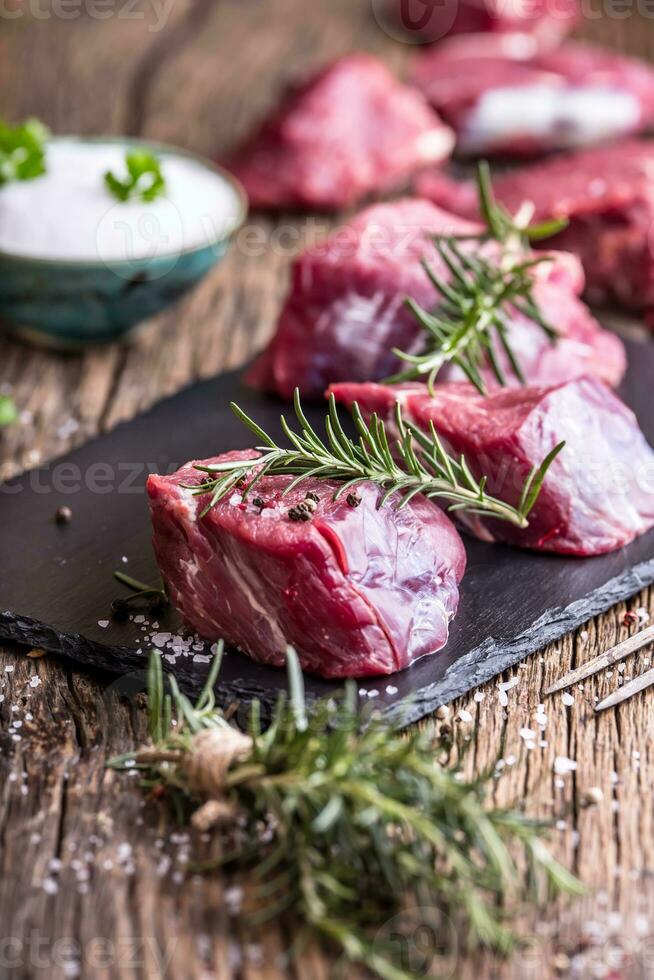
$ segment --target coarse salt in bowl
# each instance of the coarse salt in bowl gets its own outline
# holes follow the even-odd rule
[[[60,137],[49,140],[46,146],[46,173],[34,180],[11,182],[0,188],[0,319],[6,327],[40,340],[67,347],[114,340],[183,295],[223,257],[232,236],[242,223],[247,209],[244,193],[233,177],[208,161],[172,147],[138,140]],[[158,157],[165,182],[165,193],[151,202],[135,199],[120,203],[110,192],[103,177],[108,170],[121,178],[125,173],[125,156],[131,149],[142,149]]]

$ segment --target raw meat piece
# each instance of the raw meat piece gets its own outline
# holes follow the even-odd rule
[[[417,91],[398,82],[382,62],[366,54],[353,54],[339,60],[299,87],[292,90],[275,113],[227,166],[244,186],[254,208],[302,207],[329,210],[347,207],[371,193],[390,189],[404,182],[419,168],[449,158],[455,137]]]
[[[457,519],[480,539],[501,541],[527,548],[583,557],[606,553],[622,547],[654,525],[654,451],[649,447],[632,412],[599,380],[587,377],[550,387],[501,389],[483,397],[468,383],[437,384],[433,398],[423,385],[404,385],[393,388],[374,384],[338,384],[330,389],[340,401],[350,405],[356,400],[366,418],[373,412],[392,423],[396,401],[400,400],[405,418],[427,430],[430,419],[451,451],[464,454],[475,476],[488,475],[488,493],[517,506],[524,482],[533,465],[539,464],[560,441],[567,443],[548,471],[539,498],[529,517],[529,527],[523,530],[502,521],[459,514]]]
[[[425,254],[444,276],[448,274],[428,237],[430,233],[475,233],[479,228],[418,199],[407,199],[368,208],[322,243],[306,251],[294,262],[290,292],[279,318],[276,335],[247,378],[251,383],[289,398],[297,385],[305,397],[320,396],[329,383],[341,380],[379,380],[396,372],[402,366],[392,348],[416,353],[423,348],[425,336],[414,315],[403,304],[407,295],[428,309],[436,304],[436,293],[419,261]],[[535,295],[544,315],[562,335],[554,346],[539,327],[523,316],[514,314],[511,341],[527,378],[536,383],[553,383],[586,373],[596,374],[611,384],[617,384],[625,371],[624,347],[618,338],[602,329],[578,297],[583,287],[583,276],[578,261],[571,255],[559,254],[550,262],[537,266]],[[456,369],[448,368],[442,376],[456,376]]]
[[[631,140],[623,143],[568,154],[506,174],[493,182],[496,198],[514,213],[524,201],[532,201],[535,207],[534,219],[568,218],[569,226],[546,243],[552,247],[569,250],[580,257],[586,274],[588,298],[597,303],[613,302],[634,310],[654,308],[654,256],[652,252],[652,231],[654,220],[654,141]],[[431,173],[419,181],[419,192],[457,213],[471,217],[478,213],[476,191],[471,183],[459,184],[442,174]]]
[[[370,483],[356,488],[359,506],[331,499],[338,484],[308,479],[282,499],[281,493],[292,477],[276,476],[262,478],[252,496],[266,501],[263,509],[237,494],[223,500],[204,517],[199,516],[209,497],[196,497],[181,485],[201,483],[202,475],[189,463],[172,476],[150,476],[148,486],[156,557],[173,603],[199,635],[212,641],[222,637],[264,664],[283,665],[287,642],[296,646],[303,669],[328,678],[390,674],[443,647],[458,604],[458,584],[465,570],[466,556],[460,536],[447,516],[432,502],[419,497],[400,511],[390,504],[378,509],[380,490]],[[320,498],[311,521],[293,521],[288,511],[306,498],[308,491]],[[255,452],[236,452],[209,461],[257,457]]]
[[[644,130],[654,123],[654,69],[641,61],[588,44],[569,42],[553,50],[541,46],[534,38],[523,35],[485,36],[456,38],[422,55],[414,64],[413,81],[457,134],[457,153],[466,156],[499,154],[536,155],[552,150],[576,148]]]
[[[531,34],[551,44],[556,43],[571,30],[579,18],[580,12],[578,0],[564,0],[554,3],[550,0],[514,0],[510,4],[500,0],[373,0],[375,11],[380,10],[378,18],[394,32],[398,27],[410,38],[424,42],[435,42],[452,35],[482,32],[522,32]],[[385,10],[381,10],[382,4],[386,5]]]

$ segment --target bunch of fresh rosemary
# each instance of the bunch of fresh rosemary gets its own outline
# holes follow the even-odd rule
[[[261,455],[252,459],[229,460],[195,467],[208,475],[202,483],[190,487],[196,495],[212,494],[203,515],[237,487],[244,487],[244,499],[265,475],[295,475],[284,492],[288,492],[304,479],[316,477],[342,482],[334,496],[335,500],[362,482],[372,482],[385,492],[380,495],[379,506],[384,505],[394,494],[400,497],[399,507],[404,506],[417,494],[449,501],[451,511],[464,510],[468,513],[505,520],[523,528],[528,525],[528,517],[535,504],[548,469],[565,444],[561,443],[527,476],[517,508],[486,493],[486,477],[476,480],[463,456],[456,459],[447,453],[432,423],[428,435],[403,420],[400,404],[396,406],[395,426],[399,437],[391,450],[384,424],[375,414],[367,425],[356,402],[352,410],[358,437],[355,441],[346,435],[339,419],[334,396],[330,397],[325,425],[327,438],[326,442],[317,434],[303,412],[298,388],[294,395],[294,409],[301,432],[294,432],[283,415],[280,426],[291,445],[283,448],[237,405],[232,403],[232,410],[262,443],[257,447]]]
[[[512,938],[507,919],[509,903],[543,900],[555,893],[580,893],[580,883],[551,857],[543,841],[544,827],[517,811],[488,807],[484,799],[491,775],[471,781],[436,761],[442,746],[433,730],[400,732],[397,726],[377,720],[363,727],[356,709],[356,688],[350,683],[343,698],[319,701],[307,711],[301,672],[294,651],[288,648],[288,696],[281,696],[269,728],[262,728],[258,701],[251,704],[247,736],[231,727],[215,705],[212,691],[219,669],[221,649],[196,706],[181,693],[171,675],[167,694],[159,654],[151,654],[148,685],[151,746],[110,761],[115,769],[140,769],[144,787],[167,796],[182,816],[195,810],[192,822],[203,828],[219,825],[229,851],[219,864],[233,869],[247,868],[256,884],[256,906],[248,918],[260,923],[286,912],[295,916],[308,932],[330,943],[349,962],[362,963],[384,980],[404,980],[415,975],[403,959],[404,945],[380,926],[409,908],[412,928],[435,927],[434,948],[447,938],[447,922],[466,943],[508,950]],[[527,861],[528,877],[518,874],[515,856]]]
[[[455,364],[482,394],[487,391],[482,370],[488,367],[501,386],[507,383],[506,372],[502,364],[503,355],[515,377],[524,384],[525,378],[510,341],[511,321],[516,312],[528,318],[542,329],[553,343],[558,334],[542,314],[535,299],[533,269],[547,257],[533,257],[529,243],[554,235],[565,226],[565,222],[550,222],[529,226],[534,207],[527,205],[514,217],[494,199],[488,165],[482,162],[478,169],[479,206],[486,228],[477,235],[439,235],[433,238],[443,271],[442,275],[427,261],[423,262],[425,270],[439,297],[438,307],[430,313],[410,297],[405,301],[426,334],[425,349],[416,355],[395,348],[394,353],[410,367],[386,379],[386,383],[426,378],[430,392],[441,368],[447,363]],[[494,242],[492,249],[484,251],[484,244]],[[473,251],[465,242],[476,246]]]

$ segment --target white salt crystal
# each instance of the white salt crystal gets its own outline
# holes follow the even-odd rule
[[[576,771],[577,767],[577,762],[566,757],[559,756],[555,758],[554,765],[554,772],[559,775],[564,775],[568,773]]]

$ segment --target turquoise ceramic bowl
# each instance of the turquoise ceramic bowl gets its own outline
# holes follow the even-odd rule
[[[92,260],[30,258],[0,251],[0,326],[35,342],[59,348],[73,349],[95,344],[112,342],[125,336],[141,321],[158,313],[177,301],[203,278],[223,257],[235,232],[240,228],[247,214],[247,200],[244,190],[229,173],[205,159],[168,145],[148,141],[106,137],[88,138],[59,137],[54,140],[115,143],[148,148],[165,162],[166,156],[185,157],[214,173],[230,185],[238,198],[238,213],[228,227],[221,230],[221,235],[198,246],[134,260]]]

